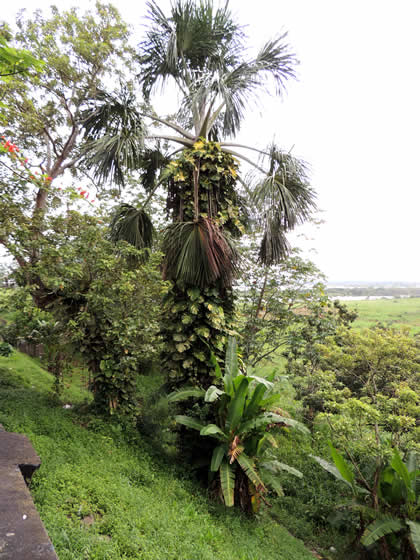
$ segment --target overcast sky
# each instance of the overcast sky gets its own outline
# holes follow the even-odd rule
[[[259,46],[268,38],[287,30],[290,43],[300,59],[299,80],[290,84],[284,100],[266,97],[260,112],[251,112],[240,139],[261,147],[272,139],[310,164],[312,184],[317,192],[323,223],[317,230],[305,233],[309,240],[296,239],[331,281],[346,280],[420,281],[419,236],[420,189],[418,172],[420,120],[420,82],[419,71],[420,35],[418,28],[420,5],[418,0],[288,0],[230,0],[230,6],[240,22],[246,26],[252,45]],[[146,10],[144,0],[114,2],[127,22],[134,25],[139,39]],[[19,9],[47,8],[52,2],[45,0],[20,0],[2,5],[0,18],[11,22]],[[57,7],[89,6],[92,2],[76,0],[56,0]],[[158,2],[164,8],[170,5],[169,0]]]

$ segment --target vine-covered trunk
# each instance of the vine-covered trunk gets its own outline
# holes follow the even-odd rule
[[[165,260],[164,267],[164,276],[174,284],[165,301],[165,319],[162,331],[165,343],[162,359],[168,378],[168,384],[172,389],[187,384],[207,387],[216,382],[212,355],[221,363],[228,335],[232,331],[234,307],[232,291],[232,282],[237,256],[232,238],[242,235],[244,228],[239,216],[240,197],[235,189],[238,166],[232,156],[223,152],[218,143],[199,139],[191,149],[184,150],[179,158],[170,162],[168,169],[169,179],[167,205],[168,216],[172,218],[172,225],[167,228],[164,243]]]
[[[163,328],[164,345],[163,362],[168,378],[168,384],[171,389],[175,389],[187,384],[197,385],[207,388],[212,384],[218,383],[211,359],[212,353],[220,363],[223,359],[228,334],[232,328],[234,305],[232,292],[227,292],[216,286],[202,289],[196,287],[184,288],[174,285],[165,302],[165,320]]]

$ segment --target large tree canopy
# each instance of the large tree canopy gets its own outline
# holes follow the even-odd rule
[[[30,269],[37,262],[50,211],[57,212],[60,202],[55,180],[69,171],[76,180],[85,179],[88,170],[82,160],[84,110],[110,80],[122,75],[129,62],[131,52],[127,44],[128,32],[115,7],[97,2],[95,10],[80,15],[76,9],[61,13],[53,7],[51,17],[47,18],[38,11],[31,17],[20,14],[17,21],[18,30],[13,39],[17,52],[29,51],[44,63],[42,74],[31,73],[27,74],[15,73],[6,81],[0,82],[0,97],[2,104],[3,141],[0,151],[4,154],[0,159],[0,243],[14,256],[22,271],[26,271],[26,282],[40,286],[39,278],[34,277]],[[41,305],[43,296],[41,287],[37,300]]]
[[[26,49],[18,49],[9,45],[11,34],[6,24],[2,24],[0,27],[0,80],[7,81],[13,76],[17,74],[23,74],[28,75],[30,70],[37,71],[41,71],[44,65],[43,62],[37,59]],[[1,103],[0,107],[4,107]]]
[[[242,29],[235,21],[227,5],[216,9],[210,0],[177,0],[172,6],[170,17],[166,16],[155,1],[148,2],[147,27],[145,37],[139,46],[138,59],[140,67],[138,78],[147,100],[157,87],[172,84],[181,93],[181,104],[174,118],[160,118],[150,109],[146,111],[133,103],[133,97],[104,94],[95,104],[85,123],[87,136],[90,140],[87,160],[95,169],[95,175],[100,180],[108,179],[123,184],[122,169],[135,165],[134,153],[143,142],[164,141],[174,149],[172,155],[183,149],[193,149],[191,182],[194,213],[192,219],[198,220],[202,166],[193,162],[205,157],[206,146],[203,141],[216,140],[222,152],[234,158],[232,162],[240,160],[253,166],[254,173],[246,175],[235,170],[236,193],[244,193],[253,220],[264,232],[260,254],[261,263],[270,264],[284,257],[287,251],[286,232],[307,219],[314,208],[314,193],[310,187],[304,164],[271,143],[262,149],[233,142],[231,138],[237,135],[250,103],[258,101],[263,91],[272,90],[277,94],[282,94],[287,79],[294,77],[294,69],[297,62],[286,41],[286,35],[282,35],[266,43],[254,58],[246,58],[245,35]],[[156,158],[156,150],[142,151],[149,156],[149,169],[162,170],[162,163],[167,164],[167,158]],[[168,167],[154,186],[168,181]],[[257,161],[242,152],[249,150],[257,154]],[[219,218],[207,208],[203,217]],[[149,174],[145,187],[150,190],[153,185]],[[173,174],[176,182],[181,183],[184,175]],[[183,215],[179,214],[174,219],[184,221]]]

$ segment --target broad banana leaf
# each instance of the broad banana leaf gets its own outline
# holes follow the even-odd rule
[[[181,415],[177,415],[176,417],[175,415],[175,421],[180,424],[184,425],[187,427],[200,431],[204,428],[203,424],[202,424],[195,419],[188,416]]]
[[[173,392],[169,394],[167,398],[169,402],[176,402],[180,401],[185,400],[192,397],[203,397],[205,393],[204,390],[196,387],[188,387]]]
[[[420,471],[417,471],[417,457],[417,453],[412,451],[408,453],[408,456],[406,462],[407,470],[408,470],[410,474],[414,473],[416,470],[419,475]]]
[[[215,386],[211,385],[207,390],[204,397],[205,402],[213,402],[218,399],[218,397],[225,392]]]
[[[335,464],[343,479],[347,481],[351,486],[354,490],[354,481],[355,479],[354,474],[342,456],[334,447],[331,442],[327,442],[330,448],[331,455]]]
[[[343,477],[335,465],[329,462],[322,458],[310,454],[309,456],[316,461],[319,465],[336,478],[341,481],[348,485],[351,488],[353,488],[350,482],[349,482],[344,478]]]
[[[228,438],[225,434],[217,425],[213,424],[209,424],[205,426],[200,430],[200,435],[205,436],[214,436],[218,438],[216,439],[220,439],[227,440]]]
[[[266,471],[262,467],[260,471],[261,473],[261,477],[263,478],[265,485],[271,488],[276,492],[277,496],[282,497],[284,496],[284,493],[283,488],[279,481],[277,477],[273,476],[270,472]]]
[[[261,402],[261,407],[265,409],[269,409],[273,405],[277,404],[281,399],[281,395],[277,393],[271,395],[265,399]]]
[[[391,466],[403,481],[407,491],[407,497],[410,502],[415,502],[416,500],[415,492],[413,490],[410,478],[410,474],[408,470],[406,465],[404,464],[398,451],[395,447],[393,456],[390,462]]]
[[[226,351],[225,366],[225,372],[233,378],[237,375],[239,368],[238,368],[237,345],[236,338],[230,336],[228,343]]]
[[[392,467],[388,466],[382,470],[378,487],[378,496],[391,505],[396,505],[405,500],[406,492],[405,483],[398,474]]]
[[[261,457],[264,452],[268,447],[270,445],[275,448],[278,448],[278,443],[276,439],[273,435],[268,432],[266,432],[263,437],[259,440],[257,447],[257,457]]]
[[[244,422],[239,425],[238,430],[238,434],[246,434],[252,430],[256,430],[269,424],[273,422],[268,418],[264,415],[260,415]]]
[[[220,445],[216,447],[215,447],[213,451],[211,462],[210,469],[213,472],[217,472],[219,469],[224,456],[227,450],[227,446],[225,445]]]
[[[407,521],[408,526],[409,524],[411,537],[415,548],[418,554],[419,553],[420,555],[420,523],[413,521]]]
[[[266,461],[260,466],[274,473],[278,473],[281,471],[285,471],[299,478],[303,478],[303,474],[298,470],[288,465],[283,463],[276,460]]]
[[[233,466],[229,465],[227,461],[223,461],[220,466],[220,480],[222,492],[225,504],[228,507],[232,507],[234,504],[234,496],[235,476],[235,472]]]
[[[310,434],[309,429],[305,425],[298,421],[275,413],[268,412],[264,415],[270,423],[276,423],[285,424],[286,426],[294,428],[306,434]]]
[[[389,516],[384,516],[383,518],[377,519],[370,524],[365,530],[362,536],[361,541],[362,545],[367,547],[371,545],[384,536],[390,533],[399,531],[404,528],[405,524],[400,520],[396,518]]]
[[[223,376],[223,379],[224,387],[226,394],[230,396],[228,397],[233,397],[234,393],[234,389],[233,380],[231,376],[227,373]]]
[[[259,384],[261,383],[265,385],[267,389],[269,389],[273,388],[273,383],[264,378],[253,375],[251,375],[247,377],[249,377],[254,380],[258,382]]]
[[[245,379],[248,381],[248,385],[251,381],[251,380],[249,377],[242,374],[238,374],[232,381],[234,390],[234,393],[235,395],[242,381]]]
[[[235,395],[230,403],[228,407],[228,413],[226,421],[226,429],[230,431],[234,431],[237,427],[242,418],[245,402],[246,397],[248,393],[249,379],[244,377],[235,393]]]
[[[267,388],[264,384],[260,383],[255,388],[252,395],[251,399],[248,404],[247,404],[243,415],[244,419],[248,419],[252,418],[255,414],[261,407],[261,402],[265,393]]]
[[[259,487],[265,488],[265,486],[257,471],[256,471],[254,462],[245,453],[241,453],[241,454],[237,456],[237,461],[247,476],[249,478],[256,488]]]

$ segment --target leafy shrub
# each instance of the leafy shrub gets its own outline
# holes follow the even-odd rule
[[[274,409],[274,405],[279,401],[281,395],[272,393],[273,384],[268,380],[256,376],[240,374],[235,339],[230,338],[226,352],[225,371],[223,378],[220,368],[214,358],[216,376],[222,380],[223,390],[212,384],[206,391],[195,388],[186,388],[173,393],[168,397],[171,402],[193,397],[203,397],[213,414],[214,421],[205,424],[197,418],[185,415],[179,415],[174,418],[178,423],[198,431],[202,437],[209,437],[217,441],[213,446],[209,468],[210,472],[218,474],[218,485],[221,496],[226,506],[230,507],[236,504],[246,511],[258,511],[261,501],[266,502],[265,496],[268,486],[272,487],[278,495],[283,495],[283,491],[276,475],[280,472],[285,471],[298,477],[302,476],[301,472],[269,455],[268,448],[277,446],[276,438],[272,435],[271,430],[282,425],[307,432],[306,428],[280,409]]]
[[[13,348],[9,343],[5,342],[0,342],[0,356],[7,357],[12,353],[14,349]]]
[[[407,462],[403,462],[399,452],[394,448],[392,457],[387,464],[383,464],[376,470],[372,479],[367,480],[356,467],[356,476],[353,471],[352,464],[346,461],[340,453],[330,444],[331,453],[334,465],[319,457],[313,457],[323,468],[349,487],[354,500],[347,506],[359,512],[362,524],[361,544],[366,547],[371,548],[378,544],[379,557],[385,560],[389,558],[405,560],[416,560],[420,551],[420,524],[416,521],[420,514],[420,491],[418,482],[420,472],[417,468],[416,454],[412,452],[408,455]],[[394,535],[398,539],[387,540],[388,535]]]

